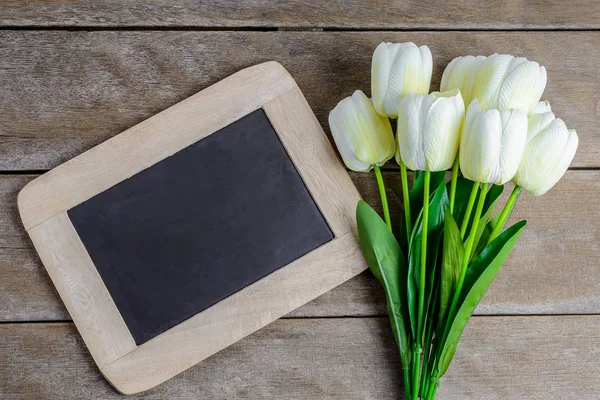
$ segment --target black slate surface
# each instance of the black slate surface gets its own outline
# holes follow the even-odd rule
[[[329,241],[333,239],[333,235],[286,152],[263,110],[259,109],[217,132],[68,211],[70,218],[138,345],[143,343]]]

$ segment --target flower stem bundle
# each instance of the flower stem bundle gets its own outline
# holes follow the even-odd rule
[[[549,102],[540,102],[547,80],[545,67],[524,58],[504,55],[458,57],[449,64],[442,77],[441,92],[429,93],[433,57],[426,46],[418,47],[412,43],[381,43],[373,54],[371,85],[372,100],[360,91],[341,101],[330,113],[329,122],[334,139],[348,169],[364,172],[374,170],[379,189],[384,219],[363,201],[358,202],[356,215],[359,240],[366,260],[374,276],[382,285],[404,376],[405,399],[433,399],[458,347],[461,335],[470,317],[504,262],[525,226],[526,221],[519,221],[504,230],[521,190],[537,196],[551,189],[564,174],[574,157],[578,144],[577,134],[552,113]],[[404,212],[399,222],[391,220],[381,167],[393,157],[399,165]],[[514,188],[503,206],[496,208],[506,183],[513,181]]]

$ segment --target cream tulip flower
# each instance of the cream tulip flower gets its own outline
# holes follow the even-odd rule
[[[474,97],[473,96],[474,87],[478,72],[481,66],[486,59],[484,56],[464,56],[453,59],[447,66],[443,73],[440,86],[440,90],[443,92],[456,88],[460,90],[462,96],[466,107],[470,104]]]
[[[405,95],[409,93],[428,94],[430,85],[432,72],[432,54],[427,46],[417,47],[414,43],[380,43],[373,54],[371,73],[371,88],[373,99],[373,105],[379,114],[393,119],[397,116],[400,102]]]
[[[473,90],[473,97],[478,99],[482,108],[487,109],[512,109],[521,108],[529,114],[538,103],[546,86],[547,76],[545,67],[541,66],[536,62],[530,61],[525,58],[508,55],[495,54],[487,58],[478,69],[477,78]]]
[[[548,102],[537,105],[534,113],[529,116],[527,138],[524,152],[517,172],[513,179],[514,183],[535,196],[543,195],[556,184],[566,172],[574,157],[578,146],[578,137],[575,131],[568,129],[563,121],[551,112]]]
[[[547,79],[546,69],[537,63],[522,57],[515,57],[511,55],[494,54],[488,57],[479,56],[475,57],[471,56],[457,57],[450,62],[443,73],[440,90],[445,91],[456,87],[460,90],[467,107],[473,99],[477,98],[482,108],[487,109],[506,109],[523,108],[527,113],[531,113],[541,97],[546,85]]]
[[[459,161],[461,171],[466,178],[473,181],[501,185],[511,180],[517,171],[524,150],[527,134],[527,115],[522,109],[506,110],[499,110],[495,109],[483,110],[477,100],[473,100],[467,110],[463,126],[459,152]]]
[[[447,92],[435,92],[429,95],[417,94],[407,94],[400,103],[400,109],[398,117],[398,143],[399,147],[396,152],[396,161],[402,161],[410,170],[435,171],[443,171],[451,168],[457,153],[460,140],[460,131],[465,112],[463,100],[458,88]]]
[[[349,169],[363,172],[368,171],[375,165],[380,166],[393,157],[395,150],[394,136],[389,119],[378,114],[373,107],[371,100],[361,91],[357,89],[352,96],[342,100],[329,114],[329,124],[336,144],[344,162]]]

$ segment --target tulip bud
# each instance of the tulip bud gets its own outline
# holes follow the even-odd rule
[[[538,196],[544,194],[556,184],[565,173],[573,159],[578,146],[578,137],[575,131],[567,129],[565,123],[551,112],[549,104],[540,102],[528,119],[528,128],[527,139],[524,152],[517,172],[513,179],[514,183],[534,195]]]
[[[482,108],[487,109],[510,109],[519,108],[524,109],[527,113],[531,113],[541,97],[546,85],[547,77],[545,68],[537,63],[522,57],[516,58],[511,55],[503,55],[495,54],[489,57],[477,56],[457,57],[450,62],[443,73],[440,90],[445,91],[456,87],[460,90],[467,107],[473,99],[477,98]]]
[[[374,164],[381,165],[393,157],[395,150],[394,136],[389,119],[378,114],[373,107],[371,100],[361,91],[357,89],[352,96],[342,100],[329,114],[329,124],[336,144],[344,162],[349,169],[356,171],[369,171]]]
[[[400,156],[406,166],[412,170],[442,171],[451,168],[457,153],[460,137],[460,131],[465,112],[464,104],[458,88],[447,92],[435,92],[429,95],[417,94],[407,94],[400,103],[400,110],[398,118],[398,142],[399,148],[396,152],[396,160],[400,163]]]
[[[473,90],[477,74],[486,57],[480,56],[465,56],[463,57],[458,57],[452,60],[445,69],[441,81],[440,90],[443,92],[456,88],[460,90],[464,103],[467,108],[473,99]]]
[[[371,73],[371,88],[373,99],[373,105],[379,114],[393,118],[397,116],[400,102],[405,95],[409,93],[428,94],[432,72],[432,54],[427,46],[417,47],[413,42],[408,43],[380,43],[373,54]]]
[[[522,57],[515,58],[514,56],[494,54],[486,59],[479,68],[472,96],[478,99],[482,108],[487,109],[512,109],[521,108],[529,114],[538,103],[546,86],[547,77],[545,67],[541,66],[536,62],[530,61]]]
[[[459,159],[461,171],[466,178],[474,181],[491,183],[501,185],[512,179],[516,172],[524,150],[527,132],[527,117],[524,111],[520,109],[508,110],[499,110],[495,109],[483,110],[476,98],[470,105],[467,110],[463,126],[459,151]]]

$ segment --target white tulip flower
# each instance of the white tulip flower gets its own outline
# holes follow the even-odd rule
[[[486,58],[478,70],[477,77],[473,89],[473,97],[478,99],[482,108],[487,109],[512,109],[521,108],[529,114],[538,103],[546,86],[547,76],[545,67],[541,66],[536,62],[530,61],[525,58],[506,55],[495,54]]]
[[[373,165],[382,165],[394,156],[395,146],[393,133],[389,119],[378,114],[375,110],[370,99],[361,91],[357,89],[352,96],[342,100],[329,114],[329,124],[336,144],[344,162],[349,169],[362,172],[369,171]]]
[[[451,168],[457,153],[460,140],[460,132],[465,112],[464,103],[458,88],[447,92],[435,92],[429,95],[417,94],[407,94],[400,103],[400,109],[398,117],[398,142],[399,148],[396,152],[396,159],[400,164],[400,157],[406,166],[412,170],[443,171]]]
[[[518,169],[525,146],[527,135],[527,115],[522,109],[506,110],[499,110],[495,109],[483,110],[476,98],[468,107],[463,126],[459,151],[459,161],[461,171],[466,178],[474,181],[501,185],[511,180]]]
[[[575,131],[568,129],[563,121],[552,113],[548,102],[541,102],[529,117],[527,139],[523,156],[516,174],[513,179],[514,183],[535,196],[543,195],[560,180],[567,170],[575,155],[578,145],[578,137]]]
[[[450,62],[443,73],[441,84],[441,90],[446,91],[456,87],[460,90],[467,107],[473,99],[477,98],[482,108],[487,109],[506,109],[523,108],[527,113],[531,113],[541,97],[546,85],[547,79],[546,69],[537,63],[522,57],[517,58],[511,55],[494,54],[488,57],[478,56],[457,57]]]
[[[450,90],[455,88],[460,90],[464,103],[467,108],[473,99],[473,92],[477,74],[486,57],[482,56],[464,56],[462,57],[457,57],[450,62],[444,71],[441,80],[440,89],[442,92]]]
[[[400,102],[405,95],[409,93],[428,94],[430,85],[432,72],[432,54],[427,46],[417,47],[414,43],[380,43],[373,54],[371,73],[371,88],[374,106],[379,114],[392,118],[397,116]]]

